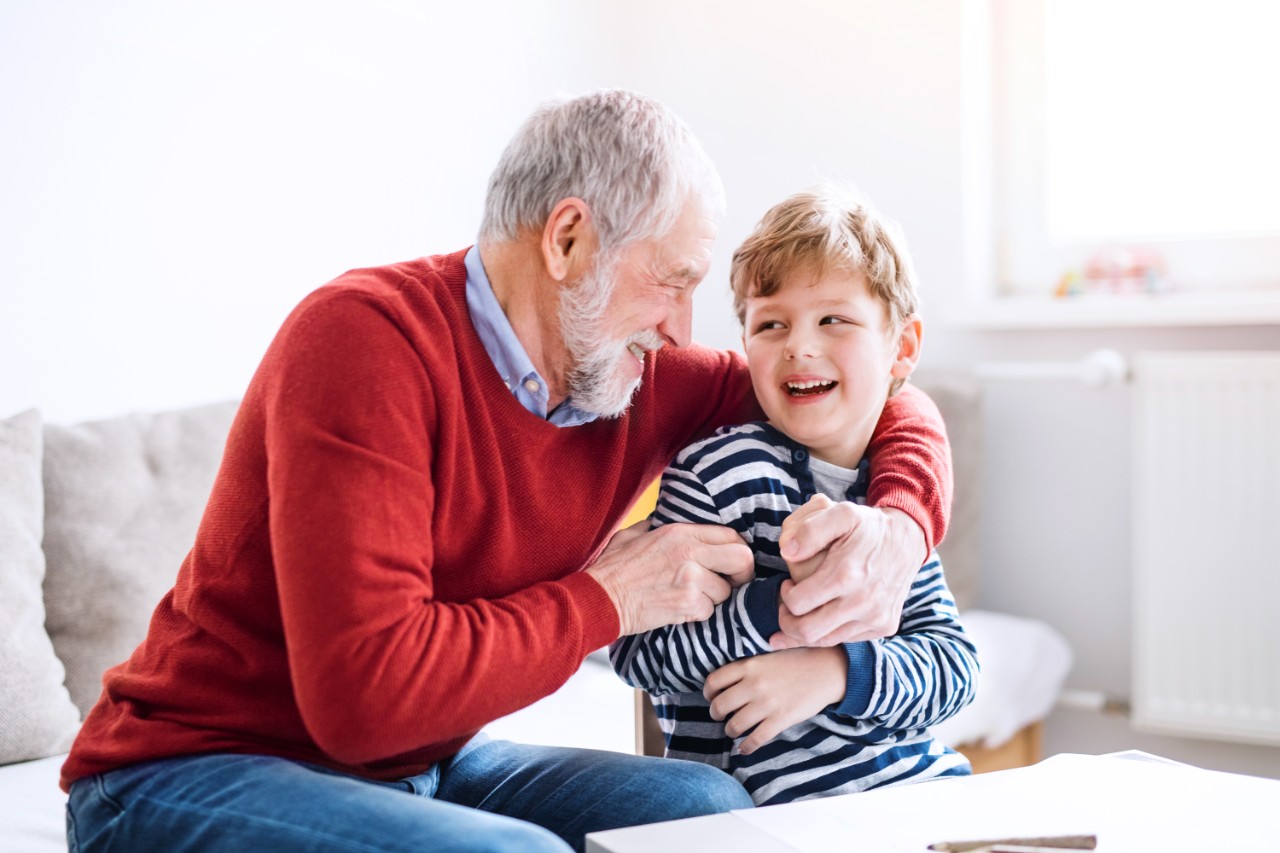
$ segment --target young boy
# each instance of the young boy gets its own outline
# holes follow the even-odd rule
[[[865,457],[878,419],[890,395],[915,396],[900,402],[932,405],[915,389],[902,387],[918,360],[922,330],[910,261],[895,228],[858,199],[828,188],[794,195],[771,209],[732,258],[731,281],[754,388],[768,421],[727,428],[683,450],[665,472],[652,524],[695,522],[723,524],[738,530],[755,553],[756,579],[741,587],[707,619],[622,638],[610,649],[614,668],[625,681],[652,694],[667,741],[667,756],[709,763],[731,772],[761,806],[971,772],[966,758],[931,739],[926,727],[952,715],[971,700],[978,667],[975,650],[962,629],[937,556],[931,555],[914,579],[896,636],[841,646],[770,651],[769,637],[778,630],[781,585],[811,574],[818,560],[788,567],[778,549],[799,519],[836,501],[864,502],[871,460]]]

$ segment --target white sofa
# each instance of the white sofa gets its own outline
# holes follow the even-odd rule
[[[72,426],[45,424],[34,410],[0,420],[0,853],[64,851],[64,796],[57,786],[58,770],[81,719],[98,697],[102,671],[127,657],[144,633],[152,608],[169,586],[190,544],[212,481],[236,404],[229,402],[165,413],[132,415]],[[970,610],[965,618],[980,647],[985,681],[975,704],[949,724],[945,740],[997,747],[1049,709],[1064,679],[1070,655],[1059,635],[1040,623]],[[593,655],[558,693],[488,727],[491,734],[523,741],[633,751],[637,746],[633,693],[614,676],[600,655]],[[957,456],[957,511],[942,555],[962,607],[972,602],[976,591],[976,536],[979,405],[972,391],[943,385],[928,387],[944,408]]]

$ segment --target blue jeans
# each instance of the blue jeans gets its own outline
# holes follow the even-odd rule
[[[286,759],[256,755],[215,754],[156,760],[77,780],[66,808],[70,853],[170,851],[405,851],[580,851],[589,832],[751,807],[752,801],[736,780],[720,770],[694,763],[600,751],[524,745],[489,739],[482,733],[453,757],[416,776],[394,782],[373,781]]]

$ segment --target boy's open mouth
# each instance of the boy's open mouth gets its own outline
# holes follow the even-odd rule
[[[810,396],[824,393],[833,389],[839,383],[833,380],[812,380],[801,382],[784,382],[784,388],[788,395],[793,397]]]

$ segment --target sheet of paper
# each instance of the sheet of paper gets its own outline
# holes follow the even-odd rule
[[[1280,781],[1208,771],[1185,766],[1123,758],[1064,754],[1028,768],[930,782],[789,805],[734,812],[737,817],[804,853],[853,849],[921,853],[933,842],[1024,836],[1095,834],[1100,853],[1143,850],[1180,851],[1278,849],[1275,812],[1280,803]]]

